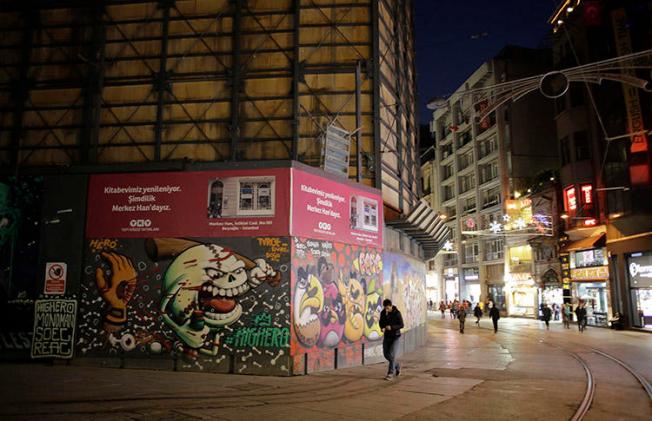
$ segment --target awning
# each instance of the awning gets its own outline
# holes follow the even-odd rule
[[[567,252],[581,250],[603,247],[606,245],[606,233],[601,233],[596,235],[572,242],[561,248],[561,252]]]
[[[385,221],[387,225],[404,233],[412,239],[418,242],[424,251],[424,256],[426,260],[432,259],[441,248],[445,241],[449,239],[451,235],[451,230],[446,226],[438,213],[432,209],[426,200],[421,199],[416,207],[405,217],[390,221]]]

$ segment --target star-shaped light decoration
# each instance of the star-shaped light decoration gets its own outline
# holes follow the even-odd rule
[[[500,222],[494,221],[490,223],[490,228],[489,226],[490,231],[494,233],[495,234],[501,231],[502,231],[503,226],[499,223]]]
[[[452,251],[453,247],[452,241],[448,240],[443,244],[442,249],[446,251]]]
[[[506,214],[504,214],[502,218],[504,222],[509,222],[511,219],[510,215]]]
[[[517,229],[525,229],[527,225],[526,221],[522,218],[520,218],[515,221],[515,225]]]

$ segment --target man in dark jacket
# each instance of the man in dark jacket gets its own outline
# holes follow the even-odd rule
[[[473,311],[475,318],[476,316],[476,321],[475,323],[478,327],[481,317],[483,316],[483,312],[481,308],[480,307],[479,302],[475,307]]]
[[[575,310],[575,312],[577,320],[578,328],[580,332],[583,332],[586,326],[586,320],[587,312],[583,302],[579,302]]]
[[[399,310],[393,305],[391,300],[385,299],[383,302],[384,310],[382,310],[380,315],[379,326],[384,333],[383,342],[383,353],[385,358],[389,363],[387,375],[384,380],[392,380],[393,376],[398,376],[400,373],[400,365],[396,360],[398,350],[399,340],[401,334],[400,330],[404,327],[402,316]]]
[[[500,313],[498,309],[495,304],[491,303],[490,304],[491,308],[489,314],[489,315],[492,320],[495,334],[496,332],[497,334],[498,326],[498,321],[500,318]]]
[[[550,330],[549,329],[549,323],[551,319],[552,315],[552,312],[550,308],[547,304],[543,304],[542,315],[543,321],[544,321],[546,325],[546,329]]]

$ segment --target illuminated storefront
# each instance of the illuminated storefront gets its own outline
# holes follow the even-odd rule
[[[509,271],[505,277],[505,281],[507,301],[507,313],[511,316],[536,317],[538,305],[538,288],[532,277],[532,248],[528,245],[511,246],[508,251],[509,258],[508,265]]]
[[[629,287],[632,306],[632,323],[635,327],[652,329],[652,252],[649,251],[644,253],[639,252],[630,254],[627,259],[627,270]]]
[[[606,326],[609,316],[610,311],[609,290],[608,284],[609,280],[609,271],[606,248],[601,247],[592,249],[574,251],[570,253],[570,277],[573,285],[572,292],[575,303],[582,301],[585,303],[587,311],[587,323],[591,325],[600,326]]]

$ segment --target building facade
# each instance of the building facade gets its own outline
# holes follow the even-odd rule
[[[2,228],[0,290],[4,317],[0,328],[1,358],[38,358],[88,358],[110,365],[284,375],[301,374],[382,359],[375,321],[381,297],[392,297],[411,319],[406,349],[419,345],[425,336],[425,268],[421,260],[423,240],[384,223],[405,218],[419,203],[419,191],[412,2],[400,0],[364,1],[348,4],[303,1],[69,1],[57,2],[3,2],[0,6],[0,30],[3,34],[0,85],[0,140]],[[53,320],[47,314],[62,312],[58,320],[78,319],[65,327],[78,342],[57,344],[35,333],[34,320]],[[328,153],[336,156],[345,176],[325,172]],[[331,129],[346,137],[345,148],[328,148]],[[323,328],[317,317],[325,309],[338,309],[331,322]],[[303,306],[307,286],[318,300]]]
[[[544,72],[550,67],[550,52],[546,50],[534,50],[510,46],[475,71],[444,105],[434,111],[430,129],[435,135],[435,156],[432,162],[423,164],[424,175],[431,166],[436,194],[430,196],[433,207],[441,212],[453,234],[449,251],[443,251],[434,261],[434,271],[439,277],[440,296],[442,300],[467,299],[473,302],[483,302],[491,298],[504,312],[533,316],[537,305],[536,285],[533,280],[532,251],[526,237],[513,238],[498,234],[489,236],[473,235],[473,231],[487,231],[493,223],[502,223],[508,210],[507,205],[513,206],[525,196],[533,175],[556,167],[557,155],[555,148],[545,146],[554,144],[554,127],[552,121],[552,102],[534,94],[521,99],[516,103],[502,106],[481,120],[477,115],[490,104],[486,101],[475,102],[471,96],[464,96],[463,92]]]
[[[652,313],[651,277],[647,275],[652,247],[652,210],[649,199],[652,192],[650,165],[649,129],[652,123],[652,96],[647,92],[625,84],[604,82],[599,85],[571,84],[567,93],[556,101],[556,129],[561,163],[560,184],[563,194],[564,225],[566,236],[562,247],[563,259],[568,261],[570,273],[566,283],[574,301],[582,300],[587,303],[590,323],[605,327],[613,314],[620,313],[629,327],[650,328]],[[651,48],[652,1],[590,1],[568,0],[561,3],[549,21],[553,28],[554,67],[560,69],[600,61],[647,50]],[[636,76],[649,80],[649,71],[622,69],[623,75]]]

